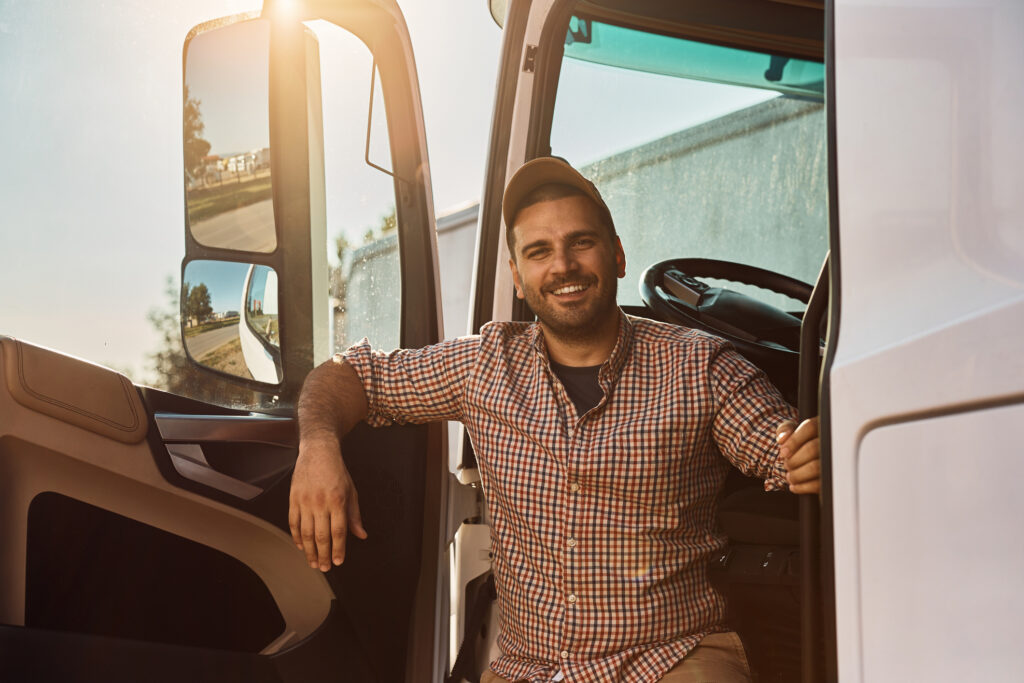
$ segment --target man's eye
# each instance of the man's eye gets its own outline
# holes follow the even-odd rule
[[[586,248],[594,245],[594,241],[590,238],[582,238],[574,241],[574,246],[579,247]]]

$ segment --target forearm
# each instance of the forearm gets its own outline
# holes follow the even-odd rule
[[[298,404],[299,432],[299,451],[292,477],[289,510],[289,526],[296,545],[305,552],[311,567],[327,572],[332,562],[337,565],[344,561],[346,536],[350,531],[360,538],[368,537],[360,519],[357,492],[340,454],[340,440],[359,421],[367,417],[368,405],[363,386],[356,371],[337,355],[309,373],[303,385]]]
[[[327,438],[339,440],[353,428],[355,424],[367,417],[368,403],[360,378],[352,367],[343,361],[339,354],[310,371],[304,382],[298,401],[298,415],[300,443]]]

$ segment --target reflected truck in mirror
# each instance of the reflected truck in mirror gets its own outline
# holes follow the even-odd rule
[[[238,332],[245,364],[254,380],[277,385],[282,379],[282,373],[278,311],[278,285],[276,272],[272,268],[253,264],[246,274],[244,292],[241,302],[244,314],[239,324]]]

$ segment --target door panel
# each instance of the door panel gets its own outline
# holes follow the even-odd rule
[[[272,641],[262,644],[261,651],[273,651],[309,636],[327,617],[333,595],[324,578],[310,571],[288,535],[270,522],[170,483],[155,462],[168,454],[154,452],[152,439],[129,445],[19,404],[8,389],[19,369],[11,366],[8,353],[3,360],[4,389],[0,394],[0,497],[4,502],[3,531],[0,535],[0,583],[5,593],[0,604],[0,622],[13,625],[25,625],[30,514],[32,506],[47,519],[57,513],[35,501],[40,494],[55,494],[150,527],[155,538],[161,531],[217,551],[251,567],[273,597],[283,617],[284,627]],[[112,371],[21,343],[21,356],[60,359],[59,368],[73,367],[87,384],[99,385],[118,376]],[[131,410],[146,411],[136,392],[125,396]],[[90,406],[65,403],[63,407],[75,414],[87,412]],[[58,506],[65,513],[76,507]],[[4,340],[5,347],[18,342]]]
[[[438,437],[427,425],[372,429],[362,424],[343,441],[343,451],[361,497],[362,519],[371,536],[365,541],[351,540],[346,563],[324,575],[309,568],[287,533],[287,497],[295,451],[292,419],[218,414],[226,410],[147,389],[148,403],[176,409],[155,418],[133,389],[125,398],[150,426],[144,441],[128,445],[23,406],[14,399],[5,382],[0,397],[0,498],[4,503],[0,578],[4,591],[0,623],[25,628],[0,630],[3,648],[21,649],[20,642],[37,643],[40,630],[69,632],[59,640],[72,652],[84,647],[82,637],[103,636],[134,642],[136,656],[149,663],[161,660],[167,647],[194,647],[272,656],[286,680],[302,680],[313,672],[324,680],[402,680],[421,570],[428,440]],[[233,495],[180,472],[169,449],[188,445],[206,455],[208,472],[259,492],[250,498]],[[121,378],[112,371],[21,343],[23,356],[43,355],[60,368],[72,367],[93,386]],[[20,655],[29,672],[45,671],[51,648]],[[260,666],[246,659],[231,659],[243,669]],[[1,368],[6,379],[18,370],[6,362]],[[186,414],[202,407],[215,414]],[[66,404],[73,413],[86,407]],[[159,433],[176,442],[165,445]]]

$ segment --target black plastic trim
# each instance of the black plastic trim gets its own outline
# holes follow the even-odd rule
[[[836,81],[835,0],[825,0],[825,40],[828,189],[830,261],[829,266],[830,293],[826,353],[821,367],[820,414],[821,448],[820,541],[821,570],[820,574],[825,680],[831,683],[838,680],[835,580],[833,475],[831,444],[831,369],[834,362],[840,331],[842,282],[837,153],[836,114]]]
[[[720,46],[806,60],[812,59],[807,50],[796,50],[778,46],[769,49],[760,44],[781,36],[804,41],[812,41],[821,36],[822,9],[781,2],[765,2],[761,0],[722,0],[712,3],[701,0],[678,0],[669,4],[658,0],[588,0],[580,3],[576,14],[635,29]],[[718,27],[732,33],[732,38],[723,37],[716,39],[697,34],[695,27]],[[651,18],[672,26],[660,29],[652,24]],[[820,51],[814,61],[821,61]]]

